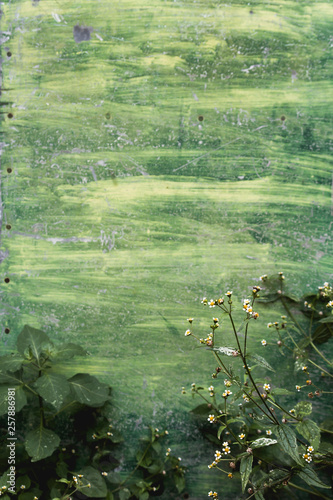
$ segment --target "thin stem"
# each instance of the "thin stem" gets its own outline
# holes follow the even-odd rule
[[[119,484],[118,488],[115,489],[110,492],[112,493],[116,492],[120,490],[121,490],[123,485],[131,478],[140,466],[145,456],[152,444],[151,441],[145,450],[141,458],[136,466],[130,474]]]
[[[260,405],[253,399],[251,395],[242,388],[242,389],[244,393],[259,409],[263,414],[273,422],[275,422],[276,421],[272,419],[271,415],[266,413]],[[221,365],[225,371],[226,374],[231,378],[232,378],[230,373],[229,372],[225,367],[222,361],[215,351],[213,351],[214,354],[218,361]],[[241,387],[241,384],[236,384],[240,387]]]
[[[291,482],[289,482],[288,485],[294,487],[294,488],[314,495],[325,499],[326,500],[331,500],[330,498],[315,490],[309,490],[295,484]]]
[[[301,421],[296,417],[294,417],[291,413],[286,410],[280,405],[272,400],[268,397],[268,399],[272,405],[276,406],[278,408],[290,417],[291,417],[298,422]]]
[[[281,301],[286,311],[293,321],[297,326],[302,333],[307,337],[307,334],[295,318],[289,307],[285,301],[283,296],[284,295],[280,296]]]
[[[315,345],[311,339],[310,344],[313,348],[322,358],[329,366],[332,366],[333,365],[319,350]]]
[[[277,425],[281,425],[280,424],[273,413],[272,413],[265,400],[262,399],[261,395],[261,394],[255,383],[251,373],[248,367],[247,362],[242,352],[236,330],[231,313],[229,313],[229,317],[233,328],[235,337],[237,342],[240,354],[241,357],[246,370],[251,382],[259,397],[263,402],[263,403]]]

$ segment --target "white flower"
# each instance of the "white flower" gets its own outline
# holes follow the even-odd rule
[[[264,338],[262,341],[261,339],[261,344],[264,346],[268,345],[267,344],[267,342]]]

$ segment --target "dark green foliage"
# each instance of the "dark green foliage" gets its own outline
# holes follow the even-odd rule
[[[6,437],[15,435],[15,456],[16,480],[13,492],[19,500],[31,500],[35,498],[42,500],[67,500],[71,498],[86,498],[112,500],[130,499],[147,500],[152,493],[158,497],[164,490],[180,492],[184,487],[184,468],[180,466],[179,459],[163,452],[160,441],[167,433],[151,429],[151,436],[144,439],[145,448],[137,452],[137,466],[125,479],[113,471],[120,465],[115,455],[116,447],[123,439],[119,432],[110,424],[111,407],[110,398],[111,388],[89,374],[81,373],[68,377],[61,373],[61,364],[55,369],[55,365],[78,354],[87,355],[79,345],[71,343],[56,347],[44,332],[26,325],[16,340],[18,353],[0,357],[0,423],[1,427],[0,468],[3,473],[0,477],[0,487],[8,486],[9,458]],[[15,411],[10,409],[15,401]]]

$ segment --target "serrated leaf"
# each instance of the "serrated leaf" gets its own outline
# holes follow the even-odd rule
[[[32,459],[32,462],[35,462],[45,458],[51,455],[58,446],[60,442],[59,436],[52,431],[43,427],[39,427],[39,428],[31,431],[26,435],[25,446],[26,451]]]
[[[252,454],[246,454],[248,455],[242,457],[241,460],[240,465],[240,469],[242,488],[242,492],[244,493],[247,484],[251,473],[252,472],[253,456]]]
[[[46,346],[52,344],[48,336],[42,331],[34,328],[26,324],[23,329],[19,335],[17,339],[17,351],[24,356],[27,350],[30,348],[33,355],[37,361],[39,361],[41,353]]]
[[[305,466],[298,474],[299,477],[305,482],[309,485],[311,486],[323,488],[330,489],[331,487],[322,482],[312,468],[308,466]]]
[[[296,434],[291,428],[286,425],[280,425],[276,427],[276,433],[279,437],[278,441],[281,445],[283,449],[296,463],[301,464],[298,451],[297,445]]]
[[[298,423],[296,427],[296,429],[301,435],[307,439],[312,446],[316,449],[318,449],[320,442],[320,434],[321,436],[320,430],[318,426],[314,421],[310,420],[302,420],[304,421]]]
[[[109,387],[105,384],[101,383],[98,379],[93,376],[83,373],[79,373],[74,376],[67,381],[70,383],[73,399],[83,404],[93,407],[97,407],[103,405],[109,398]]]
[[[310,415],[312,412],[312,403],[307,401],[301,401],[295,405],[295,409],[297,416],[302,417],[308,415]]]
[[[1,373],[8,372],[14,372],[20,369],[24,360],[24,358],[18,355],[11,354],[9,355],[1,356],[0,359],[0,371]]]
[[[222,354],[229,356],[233,356],[233,353],[237,350],[234,348],[224,347],[221,347],[217,348],[213,348],[213,350]]]
[[[73,343],[67,343],[60,346],[61,347],[55,349],[52,353],[52,358],[56,359],[67,360],[72,358],[75,356],[82,356],[87,355],[87,351],[83,349],[80,345]]]
[[[83,474],[83,481],[84,485],[90,484],[90,487],[84,486],[86,487],[78,487],[78,490],[88,497],[93,499],[98,498],[105,498],[107,493],[107,489],[105,481],[98,470],[90,466],[86,466],[77,473]]]
[[[276,372],[275,371],[265,359],[261,356],[257,354],[253,353],[248,353],[246,357],[251,359],[255,360],[256,364],[270,371]]]
[[[252,449],[262,448],[263,447],[272,445],[277,443],[278,441],[274,439],[266,438],[262,437],[264,438],[260,438],[252,442],[250,446],[251,446]]]
[[[58,374],[49,373],[45,373],[40,377],[38,378],[34,385],[34,387],[40,396],[47,402],[54,406],[58,411],[63,404],[66,397],[70,392],[70,385],[65,376]]]

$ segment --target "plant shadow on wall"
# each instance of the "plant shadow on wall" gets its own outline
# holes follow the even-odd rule
[[[95,499],[120,500],[134,499],[143,500],[165,494],[174,499],[185,486],[184,475],[185,469],[180,463],[180,459],[172,455],[163,440],[167,439],[168,430],[161,432],[155,428],[151,428],[148,436],[143,437],[136,455],[136,464],[129,473],[122,473],[122,465],[118,459],[122,437],[112,425],[113,409],[110,396],[111,388],[90,374],[78,373],[68,379],[61,371],[61,362],[77,355],[86,356],[86,352],[78,345],[71,343],[55,346],[44,332],[26,325],[17,339],[17,353],[0,357],[0,471],[0,496],[5,500],[62,500],[91,498]]]
[[[331,339],[333,332],[333,289],[327,282],[315,292],[299,300],[285,290],[285,277],[281,271],[277,277],[268,280],[266,274],[260,278],[265,287],[253,286],[251,297],[244,300],[242,306],[244,318],[238,329],[235,322],[233,293],[229,291],[221,298],[209,300],[203,298],[202,303],[218,313],[220,318],[214,317],[211,322],[210,332],[206,338],[199,338],[193,325],[193,318],[188,319],[190,325],[184,336],[193,337],[204,348],[210,351],[216,364],[212,377],[214,381],[207,389],[192,383],[192,397],[199,396],[204,402],[191,411],[205,437],[214,445],[215,455],[208,467],[218,473],[222,493],[224,481],[239,482],[239,488],[246,499],[254,498],[258,500],[284,498],[332,498],[333,446],[333,418],[325,418],[324,413],[330,415],[332,387],[332,361],[327,357],[331,347],[328,343],[324,353],[323,345]],[[283,313],[280,320],[268,323],[269,334],[268,339],[257,340],[262,350],[277,349],[278,353],[271,355],[273,367],[264,357],[249,349],[250,330],[258,324],[260,307],[269,308],[274,303],[274,307],[281,307]],[[287,382],[287,387],[279,387],[279,369],[284,358],[296,371]],[[223,334],[231,329],[233,346],[223,345]],[[218,500],[220,492],[211,490],[207,496]],[[313,408],[313,399],[323,408],[316,412]],[[328,411],[324,409],[326,404],[330,406]]]

